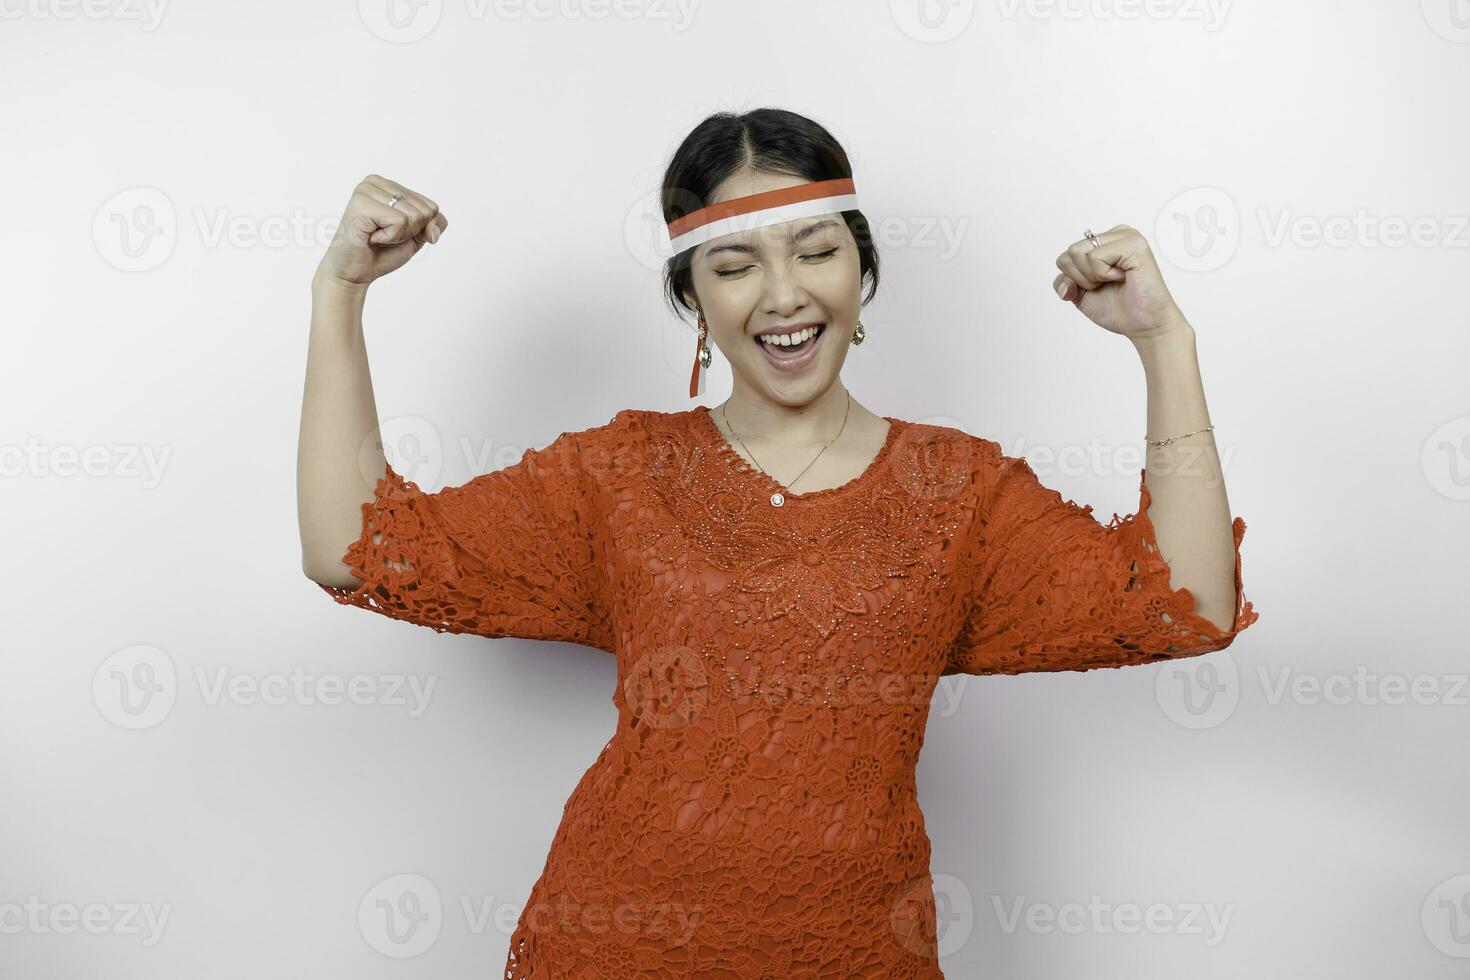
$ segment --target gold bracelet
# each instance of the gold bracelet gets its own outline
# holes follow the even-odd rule
[[[1192,435],[1213,430],[1214,426],[1211,424],[1201,429],[1191,432],[1161,440],[1157,440],[1145,439],[1149,444],[1162,447],[1167,445],[1179,439]]]

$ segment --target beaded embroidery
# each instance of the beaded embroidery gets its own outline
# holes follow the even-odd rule
[[[928,842],[917,801],[915,772],[934,688],[941,674],[1087,670],[1191,656],[1227,647],[1257,616],[1241,592],[1232,630],[1222,631],[1194,611],[1191,593],[1170,588],[1168,567],[1154,545],[1142,473],[1139,512],[1105,525],[1039,482],[1026,462],[1002,455],[996,443],[945,427],[894,420],[874,464],[843,486],[768,499],[780,486],[733,451],[702,407],[672,414],[626,408],[605,425],[565,434],[507,468],[428,494],[389,469],[364,507],[362,533],[342,559],[363,582],[356,590],[321,586],[338,601],[445,632],[563,641],[603,649],[617,659],[616,731],[568,798],[546,862],[509,942],[506,979],[726,977],[941,978]],[[1237,589],[1244,521],[1234,519]]]

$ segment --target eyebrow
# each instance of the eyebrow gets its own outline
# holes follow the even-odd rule
[[[837,226],[837,221],[828,218],[806,226],[796,231],[792,237],[794,243],[799,244],[812,235],[823,229]],[[704,257],[708,258],[720,252],[734,252],[746,254],[754,254],[755,248],[746,242],[737,242],[712,247],[704,253]]]

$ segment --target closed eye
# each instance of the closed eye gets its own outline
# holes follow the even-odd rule
[[[840,248],[840,246],[836,246],[824,252],[809,254],[800,257],[804,259],[819,260],[828,258],[835,254]],[[716,270],[715,273],[718,277],[725,278],[730,278],[739,275],[753,266],[746,266],[731,270]]]

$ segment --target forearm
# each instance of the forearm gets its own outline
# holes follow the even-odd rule
[[[372,500],[377,479],[386,471],[386,460],[377,434],[378,420],[363,333],[362,314],[367,286],[356,288],[315,277],[312,283],[312,310],[298,447],[297,494],[303,573],[324,584],[355,587],[358,583],[341,562],[341,556],[361,532],[362,505]]]
[[[1147,515],[1155,528],[1157,546],[1170,567],[1172,588],[1188,588],[1196,599],[1196,611],[1224,631],[1232,628],[1237,601],[1235,582],[1235,548],[1232,521],[1221,464],[1212,432],[1200,432],[1176,440],[1166,447],[1147,446],[1145,481],[1151,500]],[[1180,325],[1157,339],[1134,341],[1144,368],[1147,387],[1147,435],[1155,441],[1196,431],[1210,424],[1197,356],[1194,330],[1183,320]]]

